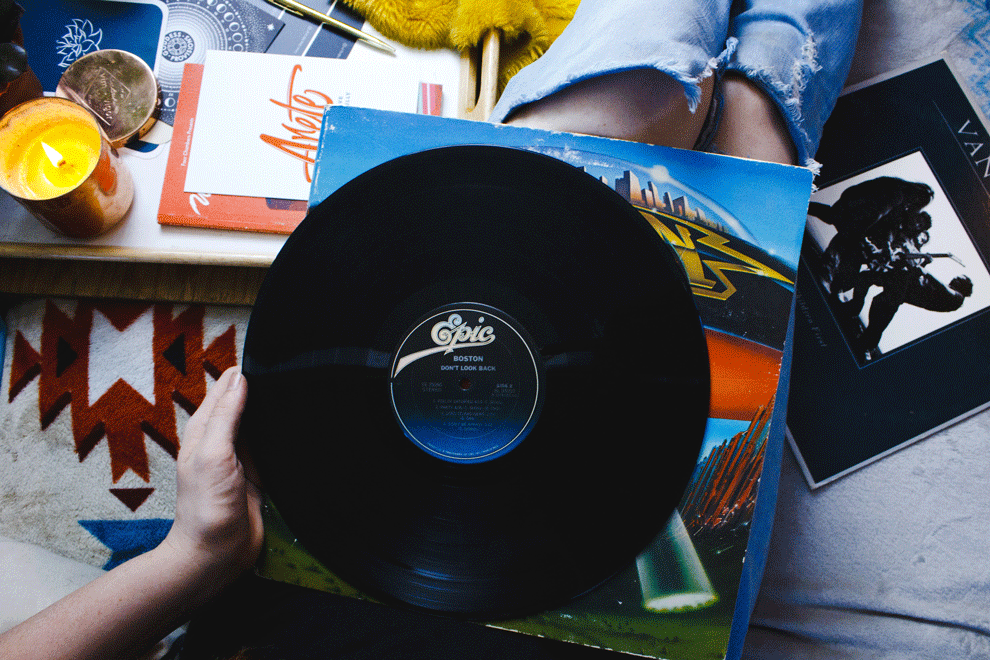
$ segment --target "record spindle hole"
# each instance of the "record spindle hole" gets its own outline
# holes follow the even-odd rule
[[[472,382],[470,378],[465,377],[461,379],[459,385],[462,390],[466,391],[470,390],[472,386]]]

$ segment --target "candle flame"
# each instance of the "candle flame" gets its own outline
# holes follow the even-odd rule
[[[55,149],[43,141],[40,142],[40,143],[46,155],[54,167],[58,168],[66,164],[65,158]]]

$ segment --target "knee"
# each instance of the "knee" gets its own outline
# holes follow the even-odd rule
[[[714,84],[711,77],[701,80],[701,101],[693,111],[683,85],[670,76],[651,68],[637,68],[594,77],[571,85],[545,98],[521,107],[506,119],[507,123],[534,128],[589,134],[687,149],[694,146],[705,122]]]
[[[713,147],[716,151],[729,155],[788,164],[797,164],[798,154],[787,124],[778,106],[758,85],[742,75],[729,72],[722,78],[721,89],[723,106],[720,120],[714,136]]]

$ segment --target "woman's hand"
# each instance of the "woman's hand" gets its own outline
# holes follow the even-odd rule
[[[189,618],[192,612],[253,564],[261,552],[263,533],[258,492],[245,478],[243,468],[235,452],[235,439],[247,392],[246,382],[235,367],[224,373],[187,424],[178,459],[178,489],[175,522],[161,545],[120,565],[0,636],[0,658],[15,660],[123,660],[137,655]]]
[[[244,468],[235,451],[235,440],[247,394],[246,381],[236,367],[227,370],[208,392],[202,403],[186,425],[177,461],[177,500],[174,524],[162,546],[195,566],[210,570],[216,578],[226,582],[252,566],[257,559],[262,546],[263,533],[258,490],[246,479]]]

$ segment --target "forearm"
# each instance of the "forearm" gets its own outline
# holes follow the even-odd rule
[[[100,659],[133,658],[183,623],[195,609],[219,591],[221,583],[208,563],[181,555],[163,543],[159,548],[130,560],[98,578],[26,621],[0,636],[0,657],[10,660]]]
[[[263,533],[258,492],[246,481],[233,445],[248,389],[237,368],[229,368],[222,376],[187,423],[177,463],[177,500],[175,521],[167,537],[157,548],[116,567],[0,637],[0,658],[7,660],[67,660],[132,658],[171,632],[198,608],[252,565],[262,549]]]

